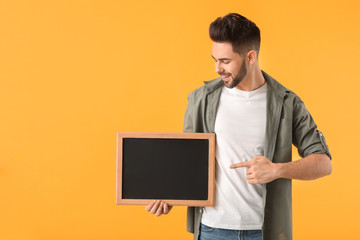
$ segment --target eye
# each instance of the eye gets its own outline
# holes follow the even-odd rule
[[[231,61],[225,61],[222,63],[227,64],[231,63],[229,62]]]

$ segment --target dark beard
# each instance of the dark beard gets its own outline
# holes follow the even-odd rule
[[[239,71],[233,79],[233,80],[230,86],[226,86],[225,84],[225,86],[229,88],[233,88],[239,85],[247,74],[247,70],[245,62],[245,58],[242,63],[241,69]]]

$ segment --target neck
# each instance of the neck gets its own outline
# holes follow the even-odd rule
[[[259,88],[264,85],[266,81],[263,76],[261,70],[258,66],[255,66],[254,69],[247,69],[250,70],[244,78],[240,83],[240,84],[236,86],[237,89],[245,91],[253,91]]]

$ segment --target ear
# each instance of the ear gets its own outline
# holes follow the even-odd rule
[[[247,53],[246,58],[246,59],[249,65],[252,65],[257,59],[257,52],[255,50],[251,50]]]

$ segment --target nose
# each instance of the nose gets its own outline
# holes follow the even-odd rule
[[[218,73],[222,73],[224,71],[223,68],[222,68],[220,63],[219,62],[215,62],[215,72]]]

